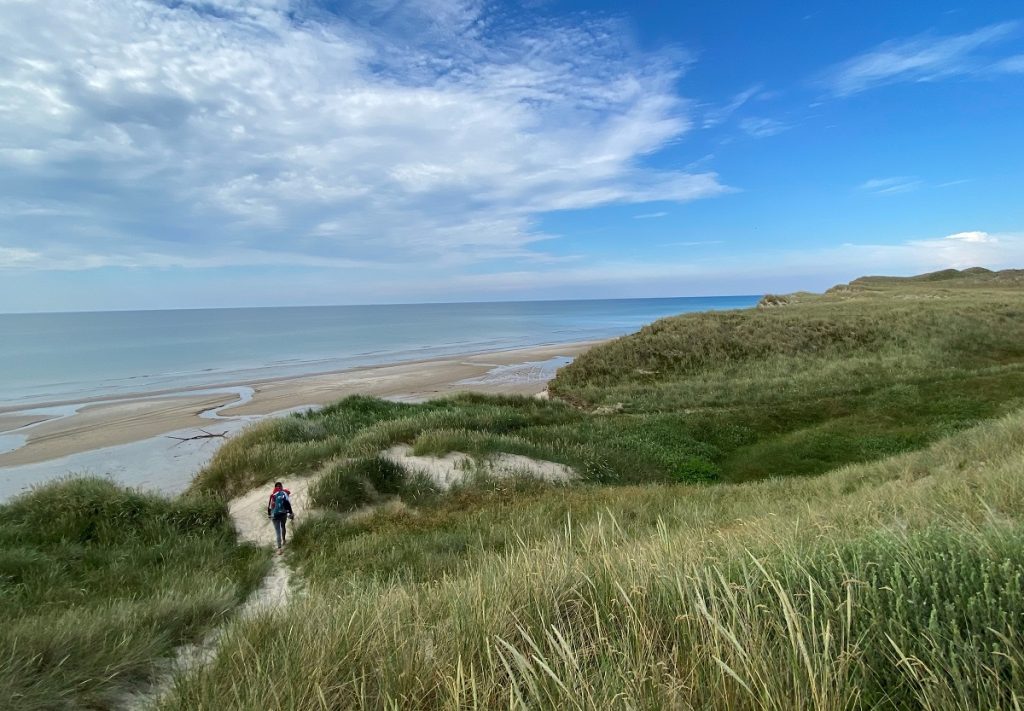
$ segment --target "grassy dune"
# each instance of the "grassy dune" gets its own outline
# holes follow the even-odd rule
[[[0,635],[0,706],[15,709],[108,708],[114,698],[152,677],[156,662],[182,643],[199,639],[206,630],[221,623],[265,573],[267,552],[237,545],[224,504],[211,497],[189,497],[172,500],[130,492],[101,479],[81,479],[50,484],[0,507],[0,597],[5,613]]]
[[[285,472],[297,462],[323,473],[316,497],[324,512],[298,528],[289,557],[302,579],[303,596],[285,611],[233,624],[213,665],[181,682],[164,708],[447,708],[940,709],[1019,708],[1024,690],[1024,526],[1024,402],[1024,305],[1017,276],[975,272],[933,275],[910,281],[868,277],[821,296],[766,297],[764,309],[669,318],[578,358],[551,385],[564,402],[472,397],[422,405],[397,405],[356,398],[288,423],[272,423],[227,447],[195,486],[231,491]],[[521,453],[571,464],[581,475],[575,485],[476,480],[442,496],[374,457],[395,442],[411,444],[417,452]],[[377,504],[376,513],[347,514],[365,504]]]
[[[0,636],[5,663],[0,679],[24,708],[102,707],[118,685],[146,674],[155,658],[224,617],[264,569],[263,553],[235,545],[220,502],[275,479],[318,473],[311,493],[320,513],[302,516],[287,553],[300,591],[286,608],[230,622],[212,664],[178,680],[163,709],[483,709],[500,708],[657,709],[1020,709],[1024,689],[1024,273],[968,270],[901,280],[871,276],[817,295],[768,296],[759,309],[668,318],[581,356],[550,385],[556,401],[469,395],[422,404],[401,404],[354,396],[322,410],[259,424],[227,443],[177,502],[138,496],[91,482],[55,486],[0,509],[0,593],[23,615]],[[580,475],[570,485],[476,476],[445,492],[378,455],[395,444],[409,444],[417,454],[469,453],[480,461],[502,451],[568,464]]]
[[[551,389],[561,397],[588,407],[613,406],[641,418],[672,412],[680,418],[680,428],[715,449],[714,463],[724,480],[739,481],[774,475],[817,474],[848,462],[865,461],[919,447],[959,429],[1020,407],[1024,390],[1024,302],[1018,282],[981,281],[969,276],[943,281],[860,280],[820,297],[806,295],[775,306],[739,312],[693,314],[657,321],[634,335],[591,350],[560,372]]]
[[[779,708],[1013,708],[1024,685],[1024,645],[1019,634],[1024,613],[1024,484],[1024,414],[1015,414],[952,436],[922,451],[842,469],[814,479],[778,478],[754,484],[547,488],[537,484],[470,488],[415,512],[399,507],[353,521],[327,516],[301,528],[291,557],[305,578],[306,594],[285,611],[234,625],[215,664],[182,682],[164,708]]]

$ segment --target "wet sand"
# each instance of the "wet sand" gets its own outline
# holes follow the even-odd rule
[[[537,347],[354,369],[346,371],[249,383],[233,383],[228,386],[248,386],[253,389],[251,400],[233,392],[210,393],[213,387],[189,390],[176,394],[124,396],[113,402],[97,402],[80,407],[74,414],[52,418],[9,410],[0,414],[0,436],[37,421],[48,420],[18,432],[25,437],[24,446],[0,454],[0,468],[41,463],[103,448],[129,444],[175,432],[204,430],[221,432],[229,422],[235,430],[241,420],[298,408],[324,405],[354,393],[408,400],[422,400],[463,391],[512,394],[533,394],[543,391],[561,357],[572,358],[590,348],[593,342]],[[219,407],[218,416],[199,416]],[[31,407],[40,408],[53,404],[41,403]],[[238,401],[238,406],[222,407]]]
[[[0,417],[0,433],[7,432],[38,423],[51,419],[53,417],[44,415],[18,414],[2,414]]]
[[[210,427],[216,423],[198,416],[202,412],[237,400],[238,396],[231,393],[216,395],[172,397],[153,399],[142,399],[85,406],[71,416],[53,418],[24,431],[27,441],[21,448],[0,455],[0,467],[40,462],[94,449],[130,443],[173,431],[193,427]]]

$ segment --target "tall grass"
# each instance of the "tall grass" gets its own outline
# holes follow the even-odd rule
[[[293,559],[306,579],[309,594],[288,611],[232,625],[213,665],[180,683],[164,708],[677,708],[720,709],[1014,708],[1024,687],[1024,650],[1019,631],[1024,613],[1024,491],[1019,474],[1024,461],[1024,414],[1016,414],[953,436],[925,450],[841,470],[812,480],[780,479],[741,485],[583,488],[474,497],[464,510],[454,502],[414,513],[399,511],[349,524],[328,520],[305,525]],[[447,531],[483,529],[449,553]],[[550,507],[564,495],[569,505],[555,518]],[[401,545],[406,560],[389,559]]]
[[[265,552],[235,545],[235,536],[224,505],[212,497],[190,497],[172,500],[123,489],[103,479],[75,479],[48,485],[0,506],[0,601],[6,614],[0,629],[0,698],[5,709],[105,708],[126,689],[146,680],[176,645],[199,638],[212,626],[220,624],[263,575],[267,559]]]
[[[212,666],[181,681],[164,707],[407,708],[977,709],[1021,707],[1024,648],[1019,631],[1024,613],[1024,487],[1020,475],[1024,457],[1024,301],[1014,288],[960,288],[947,278],[911,283],[867,280],[822,297],[802,295],[761,310],[691,315],[660,321],[637,334],[592,350],[561,372],[550,388],[563,402],[467,397],[421,405],[375,405],[360,399],[340,402],[321,420],[324,436],[308,444],[338,436],[317,466],[343,455],[357,460],[328,466],[318,495],[332,511],[299,527],[289,557],[307,586],[305,598],[284,613],[235,623]],[[374,462],[375,453],[399,442],[422,454],[513,452],[570,464],[583,476],[577,486],[555,488],[532,482],[492,482],[417,500]],[[353,505],[404,495],[407,502],[353,518],[342,513]]]

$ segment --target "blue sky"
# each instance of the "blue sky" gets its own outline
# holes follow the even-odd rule
[[[909,274],[952,266],[1024,267],[1024,11],[1017,2],[724,2],[720,3],[436,0],[322,2],[277,0],[0,0],[0,230],[0,312],[58,310],[731,294],[817,289],[867,273]]]

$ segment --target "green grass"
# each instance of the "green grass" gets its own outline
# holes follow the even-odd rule
[[[764,308],[667,318],[581,356],[550,384],[556,400],[468,395],[416,405],[352,397],[316,412],[261,423],[224,445],[184,498],[170,501],[112,490],[119,505],[97,509],[96,496],[23,499],[0,522],[8,551],[0,589],[26,617],[18,637],[4,637],[12,672],[2,677],[29,705],[104,705],[114,687],[145,675],[153,659],[227,614],[262,569],[264,555],[234,544],[220,501],[279,478],[316,473],[312,496],[319,513],[302,517],[287,554],[303,590],[286,608],[229,622],[213,663],[179,679],[161,708],[574,709],[1014,709],[1024,705],[1024,298],[1024,274],[967,269],[901,280],[869,276],[819,295],[766,296]],[[568,464],[580,477],[569,485],[474,476],[445,492],[379,455],[399,443],[424,456],[463,451],[479,461],[502,451]]]
[[[351,522],[330,516],[300,526],[291,558],[305,579],[306,595],[285,612],[234,624],[212,666],[181,681],[162,708],[605,708],[792,709],[1013,708],[1024,687],[1024,647],[1019,632],[1024,614],[1024,414],[1015,414],[946,438],[922,451],[848,467],[814,479],[775,479],[749,484],[547,487],[471,489],[416,509],[396,508]]]
[[[383,503],[398,496],[411,503],[421,503],[438,497],[440,492],[434,483],[423,475],[412,475],[400,465],[379,456],[341,461],[327,468],[313,486],[311,492],[311,503],[319,509],[347,512]]]
[[[211,497],[190,497],[171,500],[126,490],[102,479],[74,479],[45,486],[0,507],[0,602],[7,614],[0,630],[0,696],[6,709],[105,708],[124,691],[149,679],[157,661],[182,643],[199,639],[210,627],[221,623],[262,577],[267,559],[265,552],[248,546],[238,547],[224,504]]]

